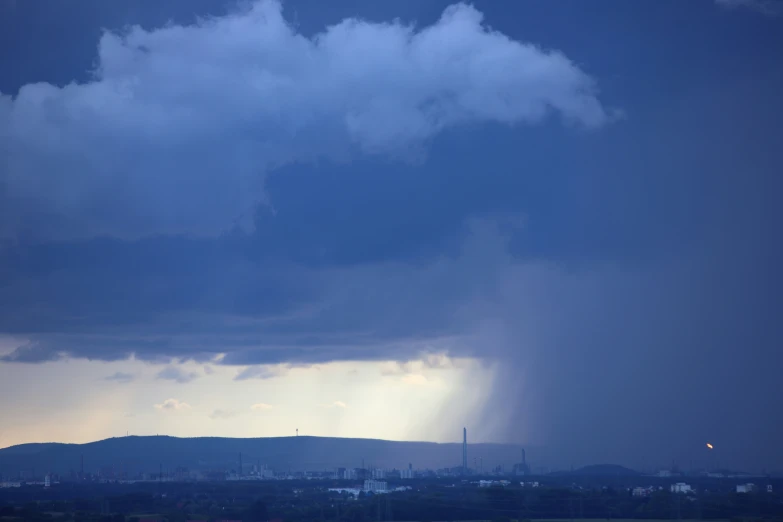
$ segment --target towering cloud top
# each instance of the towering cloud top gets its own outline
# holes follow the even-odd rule
[[[590,78],[561,53],[515,41],[483,25],[482,13],[463,3],[448,7],[436,24],[418,29],[400,22],[375,23],[349,18],[308,39],[286,21],[278,0],[259,0],[240,11],[187,26],[170,26],[150,31],[135,26],[123,34],[107,33],[100,39],[97,65],[93,81],[60,87],[42,83],[23,86],[16,97],[0,96],[0,132],[5,160],[0,168],[0,237],[75,238],[107,234],[127,238],[163,233],[213,235],[236,226],[251,230],[255,208],[265,201],[263,179],[267,172],[286,163],[323,157],[344,161],[354,154],[380,154],[403,159],[420,158],[429,139],[445,129],[468,123],[493,122],[506,124],[537,123],[554,111],[566,121],[587,127],[601,126],[607,119]]]

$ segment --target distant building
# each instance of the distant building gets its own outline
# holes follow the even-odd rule
[[[670,488],[671,492],[676,493],[680,493],[685,494],[693,492],[692,487],[688,484],[680,482],[675,484],[672,484]]]
[[[404,469],[400,471],[400,478],[403,479],[410,479],[414,478],[414,473],[412,469]]]
[[[358,474],[356,469],[354,468],[350,468],[352,469],[345,469],[344,471],[343,478],[347,480],[355,480],[358,478]]]
[[[341,494],[345,494],[346,493],[350,495],[355,497],[359,495],[360,494],[362,490],[358,488],[329,488],[328,491],[332,492],[336,492]]]
[[[647,487],[649,488],[641,487],[637,487],[632,489],[632,496],[637,497],[645,497],[650,496],[653,490],[653,488]]]
[[[377,468],[372,470],[372,478],[378,480],[386,478],[386,470]]]
[[[773,487],[770,483],[766,488],[767,493],[773,493]]]
[[[388,487],[386,481],[372,480],[365,480],[364,485],[364,491],[367,492],[380,493],[384,493],[388,491]]]
[[[755,484],[751,483],[746,483],[748,484],[740,484],[736,486],[736,492],[739,493],[750,493],[756,490],[756,488]]]
[[[504,487],[510,485],[510,481],[506,480],[479,480],[479,487]]]

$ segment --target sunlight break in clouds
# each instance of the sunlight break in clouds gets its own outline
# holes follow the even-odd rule
[[[33,365],[0,364],[0,394],[11,397],[21,382],[43,381],[62,391],[56,394],[24,394],[13,400],[0,403],[0,418],[13,418],[14,422],[5,424],[0,437],[0,447],[18,443],[57,441],[82,443],[123,434],[147,435],[164,434],[183,437],[208,436],[248,437],[293,435],[298,427],[301,434],[328,436],[452,441],[466,419],[476,417],[485,401],[494,375],[486,365],[475,360],[460,359],[459,368],[432,371],[427,376],[440,382],[423,394],[420,387],[407,385],[398,378],[379,379],[377,362],[343,362],[322,364],[319,369],[301,367],[281,379],[233,381],[234,369],[218,365],[210,378],[183,384],[155,379],[148,363],[134,360],[107,363],[77,359]],[[138,377],[132,383],[121,385],[102,379],[116,371],[126,371]],[[476,440],[493,440],[493,433],[479,426],[471,431]],[[74,374],[91,386],[72,386]],[[347,407],[324,407],[334,400],[342,401]],[[189,370],[200,366],[193,364],[184,367]]]
[[[0,96],[0,138],[7,144],[8,160],[0,175],[4,191],[0,205],[0,238],[14,238],[24,230],[25,237],[66,239],[109,235],[128,238],[171,233],[214,235],[237,226],[251,231],[254,209],[265,201],[264,174],[280,165],[322,157],[343,161],[358,153],[417,159],[430,139],[445,129],[470,123],[535,124],[554,112],[567,122],[594,129],[609,119],[595,95],[594,81],[561,53],[516,41],[483,25],[483,14],[467,3],[449,6],[435,24],[419,29],[398,21],[381,24],[349,18],[308,39],[285,20],[279,0],[258,0],[241,10],[189,26],[170,26],[148,31],[136,25],[123,34],[107,32],[100,38],[94,81],[58,87],[44,82],[22,86],[16,97]]]

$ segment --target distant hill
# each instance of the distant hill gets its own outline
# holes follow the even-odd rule
[[[80,469],[83,456],[85,472],[94,472],[105,466],[131,473],[156,472],[161,467],[170,471],[179,466],[200,470],[216,470],[237,469],[241,452],[244,470],[257,463],[277,470],[325,470],[340,467],[361,467],[363,461],[366,467],[406,468],[410,462],[414,467],[435,469],[461,465],[461,443],[400,442],[383,440],[316,437],[307,436],[268,438],[180,438],[164,436],[130,436],[109,439],[85,444],[27,444],[0,449],[0,473],[15,475],[22,471],[66,473]],[[499,465],[510,466],[516,460],[520,450],[519,446],[499,444],[469,444],[469,463],[482,462],[485,470]]]
[[[2,449],[0,451],[5,452],[6,455],[20,455],[35,454],[50,448],[60,446],[64,446],[64,444],[54,443],[28,443],[26,444],[22,444]]]
[[[607,464],[603,464],[599,465],[590,465],[571,471],[562,471],[553,473],[557,475],[588,476],[596,477],[603,476],[618,476],[627,477],[640,475],[640,473],[631,469],[619,465]]]

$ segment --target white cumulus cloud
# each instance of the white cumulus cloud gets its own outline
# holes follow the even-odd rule
[[[164,411],[174,411],[187,410],[192,407],[187,403],[174,398],[169,398],[159,404],[155,404],[154,407],[159,410]]]
[[[310,38],[298,33],[285,19],[279,0],[258,0],[229,15],[186,26],[171,25],[149,31],[136,26],[121,34],[108,32],[100,39],[94,80],[60,87],[44,83],[24,85],[15,97],[0,95],[0,175],[0,237],[78,238],[106,234],[127,238],[163,233],[213,235],[236,226],[252,230],[252,213],[264,200],[264,178],[268,172],[284,164],[323,157],[335,160],[349,159],[352,154],[380,154],[398,158],[419,158],[429,139],[449,127],[485,122],[505,124],[537,123],[553,112],[568,122],[594,129],[609,119],[596,94],[593,80],[563,54],[514,40],[485,26],[481,12],[463,3],[449,7],[435,24],[419,29],[401,22],[377,23],[348,18]]]

